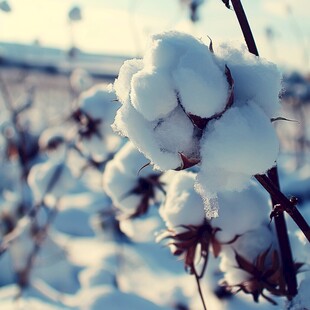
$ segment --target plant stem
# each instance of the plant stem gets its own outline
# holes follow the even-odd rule
[[[249,52],[257,56],[259,56],[259,55],[254,38],[249,24],[247,18],[240,0],[231,0],[233,7],[243,34],[248,48]]]
[[[289,237],[287,231],[287,227],[284,212],[280,212],[276,215],[275,224],[276,230],[278,238],[280,253],[282,261],[282,270],[286,284],[287,284],[287,289],[289,297],[297,295],[297,285],[296,272],[293,259],[292,251],[290,246]],[[278,173],[276,167],[274,167],[268,171],[268,177],[278,189],[280,186],[279,182]],[[271,196],[272,204],[274,207],[277,203],[276,200]]]
[[[260,182],[269,193],[271,197],[274,209],[278,203],[286,211],[287,211],[305,235],[310,242],[310,230],[308,225],[297,209],[296,206],[287,199],[280,190],[280,186],[278,176],[277,168],[276,166],[268,172],[269,178],[265,175],[255,175],[256,179]],[[286,283],[289,295],[289,299],[297,294],[297,287],[296,272],[292,255],[285,219],[283,212],[279,212],[275,218],[275,223],[280,251],[282,264],[282,268]],[[246,42],[249,52],[259,57],[259,55],[253,35],[242,5],[240,0],[231,0],[232,4]]]
[[[198,275],[194,265],[193,265],[191,269],[192,269],[195,277],[199,293],[201,301],[202,301],[203,307],[204,310],[208,310],[207,309],[204,299],[203,294],[201,288],[200,282],[200,278],[199,275]]]
[[[283,210],[287,212],[298,226],[305,236],[310,243],[310,228],[308,224],[298,210],[294,204],[277,188],[275,186],[268,176],[264,175],[255,175],[255,177],[260,184],[266,189],[272,198],[274,203],[277,205],[280,205]],[[275,217],[275,222],[277,219],[277,217]]]

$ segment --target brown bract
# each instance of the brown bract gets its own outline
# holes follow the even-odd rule
[[[132,188],[129,192],[125,194],[122,198],[123,199],[131,195],[136,195],[141,196],[141,200],[137,206],[136,211],[128,217],[125,218],[136,218],[143,215],[144,214],[148,211],[151,201],[155,199],[156,189],[158,189],[164,192],[163,185],[164,185],[160,180],[161,174],[152,174],[146,177],[141,177],[138,179],[136,184],[134,188]]]
[[[178,233],[172,229],[168,229],[158,236],[158,240],[163,241],[161,240],[167,239],[172,240],[166,245],[175,247],[173,254],[180,257],[184,260],[185,270],[191,274],[195,274],[198,279],[202,278],[207,265],[210,246],[212,249],[213,254],[216,258],[221,250],[221,245],[224,244],[218,241],[215,236],[220,229],[218,228],[213,228],[206,219],[203,224],[199,226],[189,225],[179,226],[185,230],[185,231]],[[202,261],[202,268],[199,274],[196,271],[196,263]],[[238,237],[237,235],[233,240],[225,244],[234,242]]]
[[[285,296],[290,298],[289,294],[288,294],[279,257],[277,250],[271,250],[270,246],[268,249],[259,254],[253,263],[249,262],[246,258],[235,252],[235,258],[238,264],[237,268],[246,271],[249,275],[249,279],[242,282],[236,285],[230,285],[226,282],[222,283],[226,288],[235,293],[242,291],[247,294],[251,294],[255,302],[259,302],[259,297],[261,296],[274,305],[278,304],[275,301],[264,293],[265,290],[276,296]],[[296,274],[301,267],[302,267],[303,263],[295,263],[294,265]],[[268,263],[271,259],[271,263]]]

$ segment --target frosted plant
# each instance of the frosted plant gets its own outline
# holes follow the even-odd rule
[[[111,87],[107,87],[104,85],[98,85],[93,87],[89,90],[81,94],[78,100],[78,108],[73,114],[74,119],[78,125],[78,138],[77,145],[81,150],[83,154],[90,157],[94,160],[98,162],[106,160],[110,154],[115,152],[120,146],[121,142],[121,138],[113,133],[111,126],[112,123],[119,105],[116,101],[116,97]]]
[[[125,62],[114,85],[118,97],[122,105],[117,114],[113,126],[115,130],[129,138],[151,161],[155,168],[162,170],[173,169],[184,169],[200,162],[200,171],[197,178],[196,189],[204,199],[207,217],[216,217],[218,213],[217,202],[217,193],[227,191],[239,191],[245,188],[252,175],[264,173],[275,164],[279,146],[275,132],[270,120],[279,111],[278,94],[280,90],[280,74],[275,66],[244,51],[236,51],[227,46],[223,46],[219,54],[215,55],[206,45],[190,36],[176,32],[169,32],[153,36],[148,50],[142,60],[135,59]]]
[[[134,147],[132,143],[128,142],[115,156],[106,166],[103,176],[103,186],[105,191],[111,198],[115,207],[121,211],[121,215],[128,217],[134,217],[145,214],[148,210],[150,204],[156,200],[157,193],[159,189],[163,189],[160,180],[161,175],[158,171],[154,171],[150,165],[141,170],[141,168],[147,164],[147,159]]]

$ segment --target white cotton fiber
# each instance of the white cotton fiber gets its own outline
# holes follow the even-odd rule
[[[136,178],[127,175],[118,164],[118,162],[111,160],[106,166],[105,171],[103,175],[103,188],[107,195],[111,198],[113,203],[115,207],[119,209],[126,214],[130,214],[134,213],[141,199],[138,195],[135,195],[130,193],[136,183]]]
[[[214,193],[227,190],[242,190],[245,186],[244,182],[248,181],[252,175],[263,173],[274,165],[278,154],[279,147],[279,143],[272,125],[269,120],[259,107],[252,103],[241,107],[229,109],[223,116],[208,127],[201,142],[201,153],[202,163],[199,178],[203,179],[204,183],[199,182],[207,192]]]
[[[180,58],[183,54],[193,49],[195,49],[201,45],[199,41],[190,35],[178,32],[172,31],[154,35],[151,38],[150,45],[145,54],[144,58],[144,62],[145,66],[150,68],[155,67],[161,69],[165,69],[170,70],[177,66]]]
[[[211,117],[215,114],[220,112],[224,109],[227,102],[228,94],[228,83],[224,72],[225,66],[219,67],[215,62],[213,54],[208,50],[207,46],[200,44],[200,48],[190,51],[180,58],[180,61],[177,67],[173,72],[175,83],[178,90],[182,106],[184,107],[187,112],[205,118]]]
[[[131,83],[131,102],[134,107],[138,111],[144,116],[146,120],[151,121],[164,117],[176,107],[178,103],[176,93],[171,78],[168,73],[161,71],[150,71],[142,70],[133,76]]]
[[[122,108],[118,110],[113,127],[117,131],[123,135],[129,137],[132,142],[155,166],[156,169],[164,170],[176,168],[180,166],[181,162],[178,154],[173,154],[164,150],[161,150],[155,137],[153,131],[155,124],[152,123],[145,120],[140,113],[135,110],[130,104],[122,105]]]
[[[246,48],[239,50],[233,48],[226,44],[221,46],[219,53],[221,58],[221,62],[227,64],[227,65],[231,71],[232,76],[235,82],[235,97],[236,99],[244,102],[248,100],[254,100],[264,111],[269,118],[276,116],[280,116],[278,114],[280,106],[279,101],[279,94],[281,90],[281,75],[275,64],[267,61],[248,52]]]
[[[133,75],[143,68],[143,61],[140,59],[132,59],[124,62],[124,63],[120,69],[118,77],[115,81],[114,84],[114,88],[117,96],[120,102],[123,103],[127,102],[129,100],[131,80],[133,76]]]
[[[250,230],[254,230],[267,223],[268,223],[269,219],[268,215],[271,209],[269,205],[268,196],[264,193],[258,185],[251,184],[248,188],[240,192],[224,192],[218,194],[219,216],[211,221],[214,228],[218,228],[222,229],[216,233],[216,239],[222,242],[228,242],[234,239],[236,236],[241,235]]]
[[[176,174],[174,178],[171,181],[167,190],[167,194],[165,203],[161,206],[159,211],[161,216],[165,221],[168,228],[176,228],[182,225],[195,225],[197,226],[202,225],[205,219],[203,203],[201,197],[194,191],[195,174],[190,172],[183,171]]]
[[[108,196],[112,199],[114,206],[122,210],[122,212],[129,215],[135,212],[143,196],[131,192],[138,184],[139,178],[143,177],[146,178],[151,175],[155,175],[159,172],[154,171],[150,165],[139,171],[147,162],[147,158],[135,148],[131,142],[128,142],[115,156],[106,166],[103,176],[103,187]]]
[[[116,102],[116,96],[113,90],[111,85],[108,86],[99,84],[93,87],[87,91],[83,92],[79,98],[78,103],[79,109],[84,113],[94,119],[103,119],[110,122],[111,125],[117,110],[120,106],[119,102]]]
[[[189,119],[180,107],[177,107],[173,112],[163,120],[159,122],[154,129],[154,135],[160,148],[166,152],[169,152],[178,155],[179,152],[190,157],[194,156],[196,150],[198,153],[198,142],[194,136],[194,127]]]
[[[267,225],[263,225],[258,228],[254,230],[251,230],[245,233],[240,237],[235,242],[230,245],[224,245],[220,254],[221,260],[220,265],[220,269],[224,274],[224,279],[231,285],[237,284],[247,279],[249,279],[250,275],[242,270],[238,270],[238,264],[235,258],[235,253],[237,253],[251,263],[255,263],[256,258],[270,247],[270,253],[271,253],[275,245],[274,235]],[[270,255],[267,259],[267,264],[270,263]]]

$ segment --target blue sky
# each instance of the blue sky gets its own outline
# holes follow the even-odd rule
[[[208,43],[207,34],[212,38],[215,46],[221,42],[229,40],[239,44],[243,39],[233,11],[226,9],[220,0],[206,0],[200,11],[201,20],[197,24],[193,25],[189,22],[187,9],[181,6],[178,0],[36,0],[8,0],[12,8],[12,13],[0,13],[0,41],[31,42],[37,39],[44,45],[68,48],[71,43],[71,34],[73,30],[74,39],[77,46],[87,51],[134,55],[141,55],[147,44],[147,38],[153,33],[174,29],[190,32]],[[309,71],[308,55],[306,50],[310,50],[310,12],[310,0],[243,0],[243,4],[247,13],[261,55],[285,66],[298,68]],[[74,4],[81,7],[83,17],[82,21],[73,24],[73,29],[70,28],[67,16],[68,11]],[[274,35],[272,41],[266,37],[266,27],[272,29]],[[287,6],[292,9],[288,14]]]

